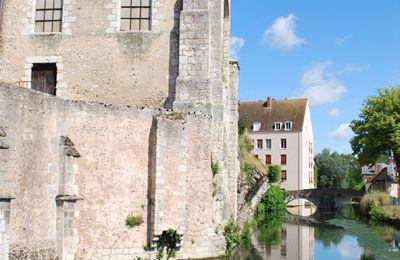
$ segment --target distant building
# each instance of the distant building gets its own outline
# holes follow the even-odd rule
[[[396,165],[393,159],[389,159],[386,163],[377,163],[370,167],[366,166],[362,167],[362,174],[364,178],[365,182],[365,187],[366,191],[377,191],[388,192],[391,197],[399,199],[400,197],[400,193],[399,186],[397,182],[397,179],[399,175],[397,171]]]
[[[313,131],[311,117],[307,99],[295,99],[275,100],[268,97],[266,101],[244,102],[240,103],[239,113],[247,119],[247,130],[250,136],[254,146],[252,153],[266,165],[272,164],[281,165],[282,169],[281,180],[281,188],[288,190],[310,189],[314,188],[314,164],[313,141]]]

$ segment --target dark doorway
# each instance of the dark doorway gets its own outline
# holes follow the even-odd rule
[[[57,72],[57,68],[56,63],[47,63],[41,64],[37,63],[39,64],[33,64],[32,71],[32,78],[31,83],[32,89],[53,95],[56,95],[56,86]]]

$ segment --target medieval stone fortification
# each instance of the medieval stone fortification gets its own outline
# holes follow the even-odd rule
[[[53,22],[53,32],[41,32],[39,8],[43,0],[0,0],[1,13],[0,66],[0,127],[0,259],[133,259],[137,257],[152,258],[156,252],[143,250],[145,245],[153,246],[165,231],[175,228],[181,236],[177,258],[196,258],[216,256],[224,253],[225,245],[223,228],[227,220],[237,216],[237,177],[239,170],[237,136],[238,102],[238,66],[236,62],[229,62],[230,0],[139,0],[134,2],[149,3],[149,24],[146,30],[124,30],[123,11],[121,7],[131,0],[75,0],[53,1],[62,3],[62,20]],[[45,76],[50,67],[55,76],[53,93],[48,94],[35,90],[40,75]],[[125,222],[128,215],[142,216],[145,222],[130,229]],[[219,164],[219,173],[212,174],[211,163]],[[55,26],[60,26],[60,31],[54,31]]]

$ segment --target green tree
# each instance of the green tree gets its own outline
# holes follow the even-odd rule
[[[285,200],[287,195],[285,191],[281,190],[279,187],[275,186],[271,186],[268,190],[263,196],[258,206],[257,211],[257,215],[259,220],[263,220],[263,218],[274,215],[275,216],[280,215],[285,212],[286,206]]]
[[[350,168],[349,163],[345,156],[341,155],[336,152],[332,152],[328,149],[325,148],[323,151],[315,156],[315,162],[318,169],[318,188],[347,188],[345,180]]]
[[[239,116],[238,125],[238,129],[239,135],[243,135],[245,132],[246,127],[247,123],[247,119],[243,116]]]
[[[267,174],[269,182],[274,183],[279,181],[281,176],[281,167],[278,165],[269,165],[268,168],[268,172]]]
[[[358,120],[353,120],[350,126],[355,134],[351,141],[351,145],[354,152],[359,158],[363,164],[372,164],[376,162],[381,155],[389,153],[387,151],[392,151],[397,165],[400,165],[400,86],[392,88],[383,88],[377,90],[377,96],[372,96],[366,99],[361,110]]]
[[[316,164],[314,164],[314,187],[317,188],[318,186],[318,168]]]
[[[343,155],[346,160],[348,161],[349,165],[349,171],[347,175],[345,180],[348,187],[353,189],[356,190],[361,190],[364,186],[364,182],[363,177],[361,173],[362,169],[361,170],[362,166],[359,160],[355,156],[351,155]]]

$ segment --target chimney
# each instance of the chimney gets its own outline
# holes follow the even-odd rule
[[[268,96],[266,102],[264,103],[264,107],[268,109],[271,108],[271,97]]]

